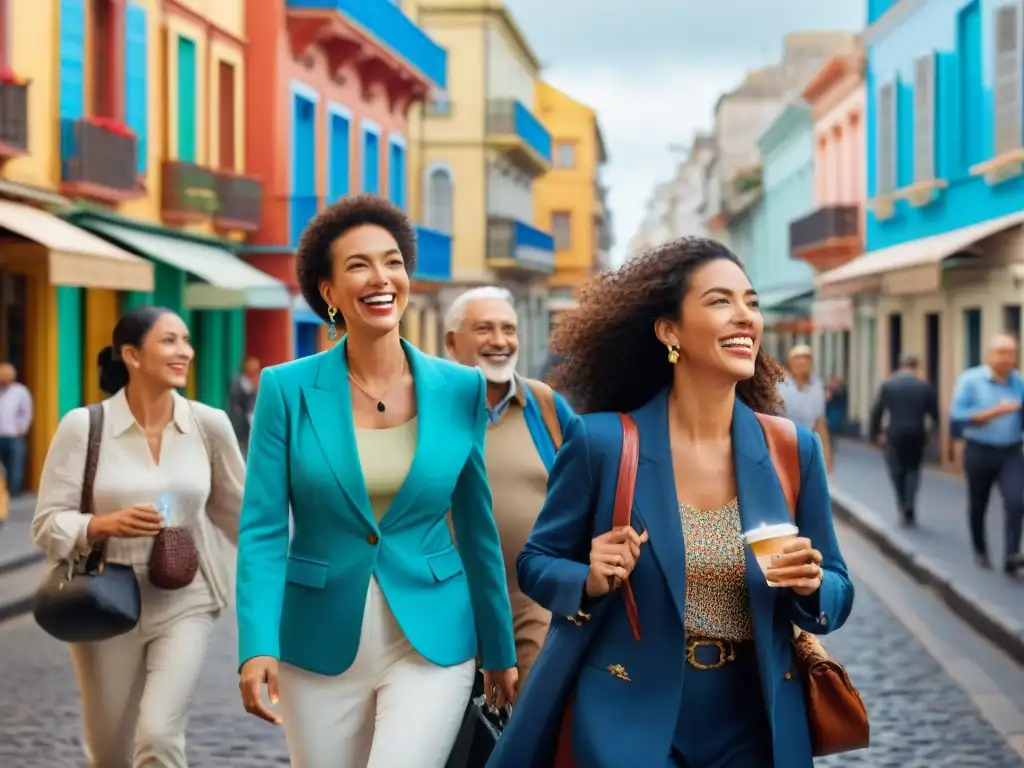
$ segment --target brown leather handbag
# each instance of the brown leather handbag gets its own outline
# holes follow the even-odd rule
[[[623,432],[622,447],[613,512],[613,527],[617,528],[630,525],[632,504],[635,489],[639,455],[639,436],[637,426],[631,417],[625,414],[620,414]],[[573,740],[572,719],[574,696],[572,696],[564,711],[557,741],[554,760],[552,768],[578,768],[573,752]],[[631,585],[627,579],[621,586],[628,619],[635,639],[640,641],[640,633],[638,613]]]
[[[803,682],[814,757],[818,757],[866,748],[871,740],[868,714],[863,700],[844,667],[830,655],[813,634],[794,626],[793,646],[798,669]],[[767,445],[791,515],[795,521],[801,482],[799,451],[795,425],[787,419],[758,413],[758,417],[765,435]]]

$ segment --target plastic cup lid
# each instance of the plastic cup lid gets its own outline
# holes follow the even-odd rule
[[[798,527],[790,523],[770,524],[765,523],[757,528],[748,531],[744,533],[745,540],[749,544],[761,541],[787,536],[796,535],[799,531]]]

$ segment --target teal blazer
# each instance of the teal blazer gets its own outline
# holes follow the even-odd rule
[[[480,655],[484,669],[495,670],[515,667],[516,658],[510,604],[484,460],[484,442],[487,423],[484,379],[480,371],[426,355],[402,341],[414,381],[418,418],[417,449],[407,478],[379,525],[372,512],[359,459],[353,423],[345,338],[329,351],[263,370],[256,402],[240,526],[237,581],[237,617],[241,663],[255,656],[269,656],[320,675],[339,675],[349,668],[357,652],[369,578],[374,575],[407,639],[426,660],[441,666],[454,666]],[[450,508],[460,549],[456,551],[445,516]],[[294,530],[289,544],[289,507]]]

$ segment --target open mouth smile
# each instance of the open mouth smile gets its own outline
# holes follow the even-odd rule
[[[744,333],[730,335],[719,340],[719,346],[731,354],[740,357],[748,358],[752,357],[754,340],[750,334]]]

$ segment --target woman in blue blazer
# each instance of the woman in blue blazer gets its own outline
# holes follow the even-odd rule
[[[441,768],[447,759],[471,693],[478,653],[485,671],[485,690],[499,707],[515,696],[516,658],[504,568],[484,464],[485,380],[479,371],[427,356],[399,338],[399,322],[407,303],[416,256],[415,235],[403,212],[373,195],[347,198],[319,213],[303,233],[297,253],[299,280],[306,302],[328,322],[330,339],[343,322],[347,334],[329,351],[265,370],[260,381],[252,431],[239,539],[237,605],[243,703],[248,712],[284,726],[294,768]],[[280,700],[281,718],[261,700],[265,683],[272,705]],[[460,548],[455,549],[445,513],[450,509]],[[289,542],[289,508],[294,530]]]
[[[706,239],[681,239],[636,257],[584,289],[579,306],[558,327],[554,346],[568,355],[559,382],[586,415],[573,419],[551,474],[546,503],[517,564],[522,591],[558,616],[539,658],[489,766],[493,768],[550,767],[565,705],[575,699],[570,735],[577,765],[595,768],[684,766],[691,768],[812,768],[812,753],[805,704],[791,644],[794,625],[820,635],[841,627],[852,609],[853,589],[834,532],[821,446],[810,431],[798,429],[802,479],[796,517],[800,532],[764,574],[743,538],[744,530],[792,519],[755,412],[775,411],[781,368],[759,349],[764,325],[755,294],[737,258],[726,247]],[[611,531],[622,438],[621,421],[615,412],[630,412],[639,430],[639,461],[630,527]],[[634,639],[620,586],[629,578],[639,615],[640,641]]]

